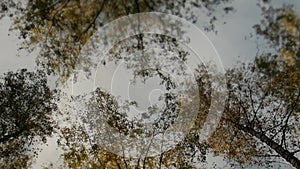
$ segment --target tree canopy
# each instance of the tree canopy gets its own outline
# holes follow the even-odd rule
[[[74,0],[50,0],[52,1],[38,0],[31,1],[21,3],[17,1],[6,0],[1,2],[1,8],[0,12],[3,16],[8,15],[13,19],[14,23],[12,29],[20,31],[20,38],[25,40],[23,47],[30,51],[36,49],[37,46],[42,47],[36,62],[45,69],[48,74],[60,75],[60,81],[65,81],[73,73],[74,69],[84,68],[88,71],[90,66],[94,66],[88,58],[82,58],[78,56],[82,47],[93,34],[98,27],[126,15],[144,12],[161,12],[173,14],[183,17],[193,22],[197,22],[197,17],[193,11],[196,8],[205,9],[204,14],[209,16],[211,22],[207,26],[207,30],[211,30],[214,28],[213,23],[217,17],[213,12],[216,7],[223,6],[225,14],[233,10],[230,4],[230,0],[225,0],[203,1],[197,0],[189,1],[183,0],[177,1],[145,0],[119,0],[115,1],[101,0],[80,1]]]
[[[264,37],[269,43],[271,50],[259,51],[254,63],[229,70],[227,74],[229,94],[228,105],[225,112],[223,121],[220,125],[220,130],[216,130],[216,136],[212,138],[212,142],[218,153],[226,153],[229,158],[234,158],[238,161],[252,163],[264,157],[262,163],[276,161],[277,156],[284,159],[296,168],[299,168],[300,161],[298,156],[296,155],[299,151],[299,99],[300,95],[299,66],[299,26],[300,20],[290,6],[285,6],[282,8],[262,8],[264,18],[260,24],[254,25],[257,34]],[[230,143],[234,146],[229,147]]]
[[[32,157],[38,153],[38,149],[35,148],[38,142],[46,142],[47,136],[51,136],[55,129],[56,124],[53,118],[54,113],[57,109],[55,101],[55,91],[50,90],[47,84],[47,80],[44,73],[42,71],[34,72],[29,72],[25,69],[21,69],[16,72],[9,72],[1,76],[0,81],[0,130],[1,134],[0,141],[0,151],[1,161],[0,168],[26,168],[30,165]]]
[[[65,167],[70,168],[206,168],[209,155],[222,157],[231,168],[244,167],[258,167],[273,168],[280,164],[296,168],[300,168],[300,55],[300,18],[292,6],[273,7],[269,1],[258,2],[258,6],[261,10],[261,22],[252,26],[257,36],[267,43],[267,48],[258,46],[255,58],[252,63],[244,63],[226,70],[226,89],[219,89],[222,78],[213,76],[209,71],[210,65],[200,64],[191,70],[187,65],[188,59],[194,54],[186,48],[174,37],[156,34],[138,34],[114,44],[107,54],[107,58],[98,63],[87,57],[80,57],[81,49],[91,38],[98,28],[123,16],[145,12],[158,12],[169,13],[184,18],[193,23],[197,22],[197,14],[194,13],[195,9],[203,9],[208,19],[208,25],[204,26],[206,31],[216,31],[215,22],[220,19],[219,13],[215,12],[221,5],[222,15],[234,10],[231,0],[215,0],[211,1],[197,0],[188,1],[184,0],[174,1],[150,0],[91,0],[87,1],[79,0],[32,0],[25,3],[12,0],[0,1],[0,17],[9,16],[13,21],[12,30],[20,31],[19,37],[24,42],[21,47],[32,52],[37,46],[40,50],[36,59],[39,70],[32,72],[22,69],[15,72],[7,72],[0,77],[0,168],[30,168],[39,151],[37,145],[47,142],[47,137],[51,137],[54,132],[59,133],[58,147],[62,149],[63,165],[59,166],[51,165],[45,168]],[[54,75],[64,85],[76,69],[89,72],[91,67],[103,66],[107,71],[113,63],[117,67],[121,62],[124,66],[123,72],[129,71],[133,78],[130,84],[149,83],[154,77],[161,87],[159,100],[163,106],[152,104],[143,111],[140,119],[136,117],[129,119],[130,109],[138,109],[140,100],[123,100],[110,91],[100,87],[94,88],[92,92],[70,97],[68,101],[59,102],[58,91],[50,89],[47,75]],[[150,157],[150,148],[159,134],[165,136],[172,128],[189,130],[180,141],[176,140],[174,146],[165,150],[160,147],[163,151]],[[209,115],[210,110],[220,105],[214,102],[216,97],[226,102],[220,121],[216,118],[217,127],[206,141],[201,141],[201,132]],[[60,120],[54,115],[58,110],[58,103],[72,108],[63,113],[64,117],[70,115],[70,119],[75,117],[76,123],[70,120],[63,121],[68,125],[58,128]],[[149,138],[150,144],[119,144],[123,137],[110,131],[116,131],[130,139]],[[124,153],[128,150],[135,148],[141,145],[142,153],[137,157],[131,157]],[[221,98],[212,91],[223,90],[229,91],[226,98]],[[187,71],[191,71],[194,78],[178,78],[179,76],[188,77]],[[149,124],[148,120],[155,116],[157,112],[161,113]],[[188,121],[176,121],[179,117],[187,117]],[[119,86],[126,85],[123,80]],[[183,116],[184,112],[192,117]],[[134,150],[129,152],[138,152],[141,150]],[[114,129],[105,131],[108,127]]]

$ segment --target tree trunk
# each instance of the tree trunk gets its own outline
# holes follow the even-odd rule
[[[300,169],[300,161],[296,156],[295,158],[294,154],[285,149],[280,145],[268,137],[264,134],[260,132],[255,131],[253,128],[247,126],[245,127],[241,125],[237,125],[238,129],[239,129],[245,132],[250,134],[258,139],[269,146],[270,147],[275,151],[283,158],[288,162],[294,167],[298,169]]]

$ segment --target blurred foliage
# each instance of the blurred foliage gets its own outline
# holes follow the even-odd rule
[[[166,151],[159,155],[147,157],[133,158],[129,158],[124,156],[120,156],[106,150],[91,139],[87,126],[96,125],[90,121],[96,121],[102,117],[100,112],[107,115],[103,117],[105,118],[110,126],[119,132],[127,135],[130,134],[130,137],[138,137],[143,133],[147,133],[148,128],[138,130],[142,125],[135,121],[129,121],[126,116],[120,112],[124,111],[124,107],[119,106],[116,100],[108,93],[99,89],[94,92],[95,95],[89,101],[88,105],[89,109],[87,114],[83,113],[83,124],[78,123],[62,129],[60,137],[58,141],[59,146],[65,151],[62,155],[65,164],[69,168],[200,168],[198,167],[205,168],[206,160],[206,156],[208,152],[208,145],[204,142],[199,141],[201,136],[198,131],[203,125],[209,109],[210,99],[210,76],[207,71],[205,66],[203,65],[198,67],[196,74],[199,89],[190,88],[188,92],[192,99],[197,91],[199,93],[201,102],[195,103],[196,99],[192,102],[182,100],[178,100],[178,98],[170,98],[169,102],[179,101],[179,108],[185,107],[191,111],[199,111],[197,118],[194,122],[194,125],[184,139],[176,144],[174,148]],[[162,133],[171,126],[161,123],[159,130],[154,130],[156,134],[148,133],[149,137],[153,137],[158,133]],[[163,122],[170,120],[170,117],[166,117],[160,120]],[[75,99],[82,99],[81,96]],[[97,128],[101,131],[101,126]],[[156,123],[153,123],[155,129]],[[180,111],[177,107],[176,111]]]
[[[47,85],[47,80],[45,75],[42,71],[34,72],[29,72],[24,69],[22,69],[16,72],[8,72],[0,77],[0,146],[0,168],[26,168],[30,166],[32,157],[38,154],[38,149],[34,147],[39,143],[46,143],[46,136],[51,136],[56,125],[53,119],[53,112],[57,110],[57,107],[54,99],[56,92],[49,89]]]
[[[269,45],[269,49],[259,49],[254,63],[240,65],[240,67],[228,69],[226,75],[228,81],[227,86],[229,92],[222,118],[217,128],[206,143],[199,142],[200,136],[197,132],[202,126],[210,107],[211,101],[212,82],[204,67],[200,66],[196,74],[199,90],[192,89],[188,92],[193,100],[194,94],[198,92],[201,99],[200,103],[186,104],[175,99],[176,104],[194,109],[199,104],[199,115],[195,120],[195,126],[175,148],[154,157],[131,159],[118,156],[105,150],[97,144],[92,143],[84,127],[79,124],[62,128],[60,132],[59,146],[63,148],[64,165],[71,168],[205,168],[207,153],[212,152],[217,156],[224,154],[224,159],[234,168],[240,167],[255,166],[272,168],[274,164],[284,160],[295,168],[300,168],[299,154],[300,150],[300,127],[299,123],[300,101],[300,47],[300,20],[291,6],[285,6],[278,8],[266,5],[270,1],[263,1],[261,23],[253,26],[258,36],[262,37]],[[1,4],[0,12],[2,16],[7,15],[15,21],[11,29],[20,31],[20,36],[24,41],[23,47],[29,50],[33,50],[37,47],[42,48],[36,61],[49,74],[58,75],[63,83],[72,74],[74,69],[83,68],[88,71],[89,67],[93,65],[92,61],[87,58],[79,58],[79,53],[81,48],[95,32],[96,28],[125,15],[142,12],[154,11],[170,13],[187,19],[195,23],[198,19],[192,11],[199,8],[205,8],[211,24],[207,30],[213,30],[215,21],[214,10],[219,5],[225,5],[225,13],[234,9],[228,5],[231,0],[220,0],[208,1],[196,0],[192,1],[128,0],[119,1],[93,0],[88,1],[62,0],[51,1],[35,0],[25,3],[3,0]],[[10,168],[29,167],[33,157],[29,152],[38,152],[31,146],[37,142],[45,141],[46,136],[50,136],[56,123],[52,118],[51,114],[56,108],[53,98],[54,93],[47,86],[44,72],[30,73],[23,69],[15,73],[10,72],[1,78],[1,95],[0,107],[1,113],[0,162]],[[146,51],[143,36],[137,35],[138,42],[129,47],[125,40],[111,50],[112,58],[125,59],[131,63],[127,67],[135,69],[135,76],[147,77],[160,76],[166,87],[173,88],[169,77],[162,74],[158,69],[154,70],[146,69],[145,65],[150,63],[147,57],[142,60],[130,60],[130,58],[120,58],[120,53],[124,52],[130,54],[132,49]],[[115,99],[108,93],[99,90],[95,93],[102,97],[95,105],[109,113],[107,117],[111,126],[124,133],[137,133],[145,128],[138,126],[132,126],[130,121],[120,113]],[[154,36],[155,43],[178,54],[183,62],[188,54],[182,51],[171,38],[163,36]]]
[[[62,146],[66,152],[62,155],[64,160],[64,166],[67,166],[69,168],[133,168],[169,168],[173,167],[178,168],[198,168],[195,166],[200,166],[197,163],[198,160],[205,162],[205,156],[207,152],[207,145],[198,143],[200,142],[195,141],[198,139],[196,134],[191,134],[187,137],[173,149],[167,151],[160,155],[152,157],[138,158],[126,158],[112,153],[104,149],[96,144],[90,144],[87,133],[86,133],[85,129],[79,126],[73,126],[69,128],[63,128],[61,138],[59,141],[60,146]]]
[[[145,12],[161,12],[173,14],[193,22],[197,22],[197,17],[193,12],[198,9],[203,9],[204,13],[210,18],[209,24],[206,29],[213,30],[214,28],[213,24],[217,17],[213,10],[219,6],[224,6],[224,13],[234,10],[230,5],[231,0],[216,0],[210,1],[196,0],[190,1],[182,0],[178,1],[146,0],[116,0],[112,1],[106,0],[91,0],[87,1],[83,0],[35,0],[26,2],[22,2],[15,0],[5,0],[1,2],[0,15],[4,16],[9,15],[13,20],[12,30],[18,30],[20,33],[20,38],[25,40],[22,47],[30,51],[40,47],[40,53],[36,60],[38,64],[46,70],[48,74],[60,75],[60,82],[65,82],[72,73],[74,69],[82,69],[89,71],[90,66],[94,66],[88,58],[82,58],[78,56],[81,48],[93,34],[98,27],[123,16],[136,13]]]
[[[291,6],[284,6],[281,8],[266,7],[262,7],[263,18],[260,24],[255,25],[254,27],[258,35],[264,37],[270,45],[270,50],[258,51],[254,64],[243,64],[238,68],[229,69],[227,73],[229,95],[228,99],[228,103],[223,119],[211,140],[212,145],[217,154],[222,153],[226,154],[228,159],[232,159],[236,162],[244,164],[266,165],[271,168],[273,162],[277,162],[279,157],[283,158],[296,168],[300,168],[300,161],[296,154],[300,151],[299,123],[300,101],[300,72],[299,67],[300,53],[299,28],[300,20]]]

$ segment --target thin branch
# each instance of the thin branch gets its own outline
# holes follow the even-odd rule
[[[286,140],[285,142],[286,131],[288,127],[288,123],[289,119],[294,111],[295,107],[296,107],[300,97],[300,93],[299,91],[297,98],[292,107],[289,113],[288,114],[288,115],[285,121],[285,125],[283,127],[283,132],[282,130],[283,136],[282,134],[281,146],[284,142],[284,144],[287,149]]]

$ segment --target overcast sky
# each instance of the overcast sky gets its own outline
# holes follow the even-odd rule
[[[261,17],[260,15],[261,11],[256,5],[256,1],[250,0],[236,0],[233,5],[237,12],[224,16],[222,22],[217,22],[216,26],[218,33],[216,34],[211,32],[207,34],[220,55],[220,58],[225,68],[228,68],[236,64],[238,60],[249,62],[253,61],[256,53],[257,52],[255,38],[245,40],[246,36],[253,32],[252,26],[260,21]],[[10,32],[8,31],[10,26],[11,21],[7,18],[3,18],[0,22],[0,74],[9,71],[14,71],[21,68],[26,68],[30,70],[33,70],[35,66],[35,60],[36,52],[30,54],[24,51],[20,53],[17,49],[18,49],[20,42],[17,37],[16,33]],[[49,145],[41,154],[37,161],[37,164],[43,164],[58,159],[58,152],[56,149],[55,139],[52,139]],[[282,4],[282,2],[295,4],[294,9],[299,9],[300,9],[300,2],[295,0],[283,1],[278,0],[272,2],[276,5]],[[200,20],[195,25],[203,30],[203,26]],[[298,14],[299,16],[300,10],[298,10]],[[222,23],[226,20],[226,24]],[[198,17],[201,19],[201,16]]]

